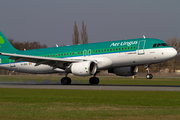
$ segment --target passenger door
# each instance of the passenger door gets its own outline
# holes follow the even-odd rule
[[[138,46],[138,55],[142,55],[145,54],[144,48],[145,46],[145,42],[147,41],[143,40],[140,40]]]

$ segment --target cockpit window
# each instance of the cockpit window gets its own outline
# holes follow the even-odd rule
[[[157,43],[152,46],[154,47],[158,47],[169,46],[165,43]]]
[[[162,44],[158,43],[157,47],[161,47],[161,45]]]
[[[162,46],[169,46],[165,43],[162,43]]]
[[[156,44],[154,44],[153,47],[156,47]]]

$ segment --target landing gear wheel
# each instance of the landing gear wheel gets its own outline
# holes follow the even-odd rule
[[[61,80],[61,84],[63,85],[67,85],[71,84],[71,79],[68,77],[63,77]]]
[[[146,66],[145,64],[145,70],[146,68],[147,72],[146,78],[148,79],[152,79],[153,77],[152,73],[151,75],[149,68],[151,66],[147,64]]]
[[[147,74],[146,77],[148,79],[152,79],[153,77],[153,75],[151,74]]]
[[[99,78],[95,77],[91,77],[89,80],[89,82],[91,85],[95,85],[99,83]]]

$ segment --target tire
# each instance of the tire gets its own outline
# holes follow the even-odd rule
[[[89,82],[91,85],[95,85],[99,83],[99,78],[95,77],[91,77],[89,80]]]
[[[71,79],[68,77],[63,77],[61,80],[61,84],[64,85],[70,85],[71,83]]]
[[[148,79],[152,79],[153,77],[153,75],[151,74],[147,74],[146,77]]]

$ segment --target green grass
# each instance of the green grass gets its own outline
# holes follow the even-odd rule
[[[100,82],[99,84],[114,84],[131,85],[180,85],[180,78],[154,78],[149,80],[149,79],[144,78],[140,78],[132,79],[131,77],[127,77],[111,76],[107,76],[105,77],[99,76]],[[44,81],[48,80],[55,83],[55,82],[59,82],[62,77],[64,77],[65,76],[60,76],[54,75],[56,76],[51,75],[47,76],[41,75],[18,76],[14,75],[6,76],[8,75],[4,76],[1,75],[0,78],[0,83],[19,83],[25,82],[25,83],[30,81],[33,80],[40,82],[40,81]],[[88,84],[89,82],[89,78],[91,77],[83,77],[69,76],[72,80],[72,84]]]
[[[161,120],[168,119],[180,119],[180,92],[154,91],[105,91],[97,90],[99,91],[93,90],[69,90],[37,89],[16,89],[0,88],[0,119],[4,120],[7,119],[13,119],[17,120],[22,119],[30,119],[47,120],[52,119],[50,120],[65,119],[73,119],[75,120],[80,119],[84,120],[85,119],[163,119]]]

